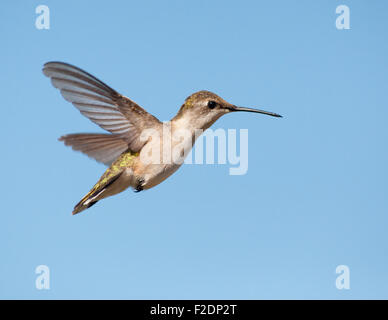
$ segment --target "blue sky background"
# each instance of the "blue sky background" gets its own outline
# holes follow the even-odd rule
[[[143,1],[45,1],[2,1],[0,6],[2,115],[1,129],[2,144],[0,193],[2,204],[0,230],[0,298],[57,299],[61,298],[174,299],[301,299],[388,298],[387,126],[388,86],[388,5],[386,1]],[[283,119],[241,113],[225,116],[213,128],[249,129],[249,172],[243,176],[229,176],[227,165],[186,165],[157,188],[136,194],[129,190],[106,200],[77,216],[71,216],[72,208],[99,178],[105,167],[59,143],[56,138],[68,132],[103,132],[63,99],[41,72],[43,63],[53,60],[65,61],[87,70],[120,92],[130,97],[162,120],[171,118],[188,95],[200,89],[212,90],[235,104],[259,107],[284,114]],[[51,30],[36,30],[34,9],[40,4],[47,4],[51,11]],[[51,290],[35,289],[35,267],[42,264],[49,266],[51,273]],[[340,3],[350,6],[351,30],[335,29],[335,9]],[[335,269],[340,263],[350,267],[350,290],[337,290]]]

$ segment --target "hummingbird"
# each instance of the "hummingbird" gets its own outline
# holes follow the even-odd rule
[[[150,150],[160,150],[164,154],[163,145],[165,140],[155,139],[153,135],[145,138],[142,133],[149,129],[163,137],[163,123],[126,96],[122,95],[100,80],[79,68],[63,62],[48,62],[43,65],[43,74],[51,79],[53,86],[59,90],[65,100],[70,102],[86,117],[110,133],[77,133],[61,136],[58,140],[63,141],[66,146],[71,146],[73,150],[81,152],[108,166],[106,170],[98,181],[86,195],[75,205],[72,215],[76,214],[92,206],[100,200],[119,193],[130,187],[137,192],[151,188],[159,184],[169,177],[181,166],[182,162],[174,162],[168,161],[151,163],[143,160]],[[198,136],[198,130],[207,130],[217,119],[226,114],[236,112],[250,112],[263,114],[275,117],[281,117],[279,114],[262,110],[237,106],[229,103],[214,93],[204,90],[192,94],[186,99],[176,115],[169,122],[170,129],[172,134],[182,129],[189,133],[184,136],[178,147],[179,154],[184,154],[192,148]],[[177,142],[171,142],[171,147],[177,147]]]

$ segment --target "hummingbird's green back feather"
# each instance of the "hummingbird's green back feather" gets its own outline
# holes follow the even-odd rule
[[[109,167],[94,186],[81,200],[74,208],[73,213],[74,214],[78,213],[88,208],[94,204],[100,199],[94,200],[98,195],[112,184],[118,179],[125,169],[130,168],[133,163],[135,158],[140,154],[138,153],[134,153],[130,151],[126,151]]]

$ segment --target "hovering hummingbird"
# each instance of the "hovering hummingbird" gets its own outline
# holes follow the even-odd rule
[[[84,133],[69,134],[58,138],[74,150],[82,152],[92,158],[109,166],[109,167],[94,186],[80,201],[74,208],[72,213],[76,214],[90,207],[100,200],[121,192],[130,187],[134,188],[136,192],[154,187],[166,179],[180,167],[181,163],[170,162],[154,163],[144,163],[142,155],[152,149],[160,150],[163,140],[142,137],[142,131],[151,129],[163,136],[163,123],[146,111],[133,101],[119,93],[92,75],[72,65],[60,62],[47,62],[43,68],[43,74],[50,78],[54,87],[58,88],[65,99],[70,102],[85,116],[102,128],[110,132],[109,134]],[[282,117],[278,114],[261,110],[236,106],[227,102],[212,92],[206,91],[199,91],[189,96],[174,117],[170,121],[171,132],[183,129],[188,131],[191,135],[180,142],[181,154],[191,149],[197,137],[196,133],[198,129],[206,130],[221,116],[228,113],[240,111],[260,113],[276,117]]]

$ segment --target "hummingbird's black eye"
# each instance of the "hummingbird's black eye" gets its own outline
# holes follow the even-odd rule
[[[213,101],[209,101],[207,105],[210,109],[212,109],[216,107],[217,103]]]

